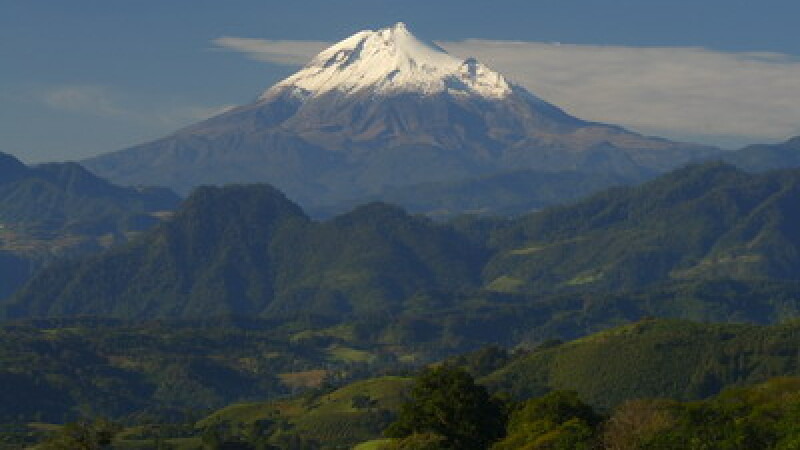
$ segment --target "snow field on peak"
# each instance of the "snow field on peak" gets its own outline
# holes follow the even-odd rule
[[[434,45],[424,43],[411,34],[401,22],[394,26],[376,31],[362,31],[322,51],[304,68],[266,91],[259,99],[264,100],[288,91],[291,95],[305,100],[334,91],[350,94],[365,91],[377,95],[384,95],[408,92],[423,94],[433,94],[446,91],[458,95],[470,94],[493,98],[503,98],[511,93],[511,87],[503,76],[471,58],[463,60],[454,57]]]

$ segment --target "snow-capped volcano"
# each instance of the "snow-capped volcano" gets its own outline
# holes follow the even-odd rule
[[[402,23],[384,29],[362,31],[322,51],[296,73],[266,90],[255,102],[228,111],[159,140],[87,160],[85,165],[99,174],[120,183],[166,185],[185,193],[195,185],[261,181],[272,183],[305,205],[325,205],[380,192],[387,187],[460,179],[525,168],[548,170],[577,169],[625,174],[668,169],[713,149],[642,136],[619,127],[579,120],[534,95],[474,59],[454,57],[435,45],[418,40]]]
[[[302,99],[321,95],[334,91],[350,94],[365,91],[378,95],[390,95],[407,92],[428,94],[446,92],[456,95],[464,93],[500,98],[510,95],[511,87],[504,77],[471,58],[464,60],[453,57],[434,44],[422,42],[409,32],[405,24],[401,22],[392,27],[374,31],[362,31],[322,51],[311,62],[298,72],[267,90],[259,99],[267,100],[288,91]]]

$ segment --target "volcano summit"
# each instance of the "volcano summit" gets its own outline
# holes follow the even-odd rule
[[[158,140],[83,161],[92,171],[122,184],[164,184],[184,193],[196,185],[262,181],[272,183],[305,206],[318,206],[373,194],[389,187],[461,179],[519,169],[603,171],[620,174],[665,170],[715,150],[711,148],[642,136],[619,127],[580,120],[541,99],[472,58],[458,59],[433,44],[418,40],[401,22],[390,28],[360,32],[322,51],[304,68],[265,91],[255,102],[233,109]]]

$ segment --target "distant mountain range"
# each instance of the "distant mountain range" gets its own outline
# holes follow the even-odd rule
[[[241,106],[158,140],[83,161],[89,169],[120,184],[165,185],[185,194],[197,185],[237,182],[269,182],[307,208],[328,207],[377,194],[387,189],[423,183],[455,181],[524,169],[594,172],[632,178],[673,168],[687,161],[712,154],[718,149],[638,135],[619,127],[580,120],[551,105],[473,59],[460,60],[413,36],[402,23],[382,30],[360,32],[324,50],[300,71],[269,89],[252,104]]]
[[[655,171],[642,171],[622,175],[611,171],[598,170],[588,171],[545,171],[533,169],[522,169],[451,181],[422,183],[413,185],[387,188],[376,194],[325,207],[310,208],[310,213],[316,217],[328,217],[368,201],[384,201],[402,206],[412,213],[422,213],[439,219],[455,217],[461,214],[477,214],[487,216],[513,216],[576,200],[612,186],[634,185],[655,178],[659,173]],[[782,143],[752,145],[738,150],[718,153],[702,158],[702,160],[726,161],[748,172],[760,172],[777,169],[800,167],[800,136]]]
[[[764,144],[750,145],[739,150],[722,153],[719,158],[731,163],[748,171],[762,171],[785,168],[800,167],[800,136],[789,139],[785,142],[776,144]]]
[[[440,220],[456,217],[460,215],[511,216],[524,214],[550,206],[571,202],[612,186],[634,185],[656,176],[654,172],[624,175],[601,171],[545,171],[530,169],[523,169],[489,175],[446,182],[433,182],[385,189],[373,195],[334,205],[308,209],[313,217],[329,217],[370,201],[381,201],[402,206],[412,213],[421,213]]]

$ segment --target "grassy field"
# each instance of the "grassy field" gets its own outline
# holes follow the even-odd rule
[[[376,440],[367,441],[359,444],[354,447],[353,446],[353,450],[383,450],[387,444],[392,441],[389,439],[374,439]]]
[[[227,423],[233,426],[244,426],[260,420],[285,420],[290,427],[290,431],[300,433],[304,436],[322,441],[330,445],[353,445],[380,437],[383,429],[393,418],[393,414],[406,398],[406,393],[411,383],[411,378],[391,376],[371,379],[354,383],[330,392],[303,396],[290,399],[268,402],[235,404],[222,409],[212,414],[198,423],[198,428],[218,423]]]
[[[293,388],[311,388],[318,387],[323,381],[328,371],[321,369],[317,369],[315,370],[311,370],[299,372],[290,372],[279,374],[279,377],[284,384]]]

